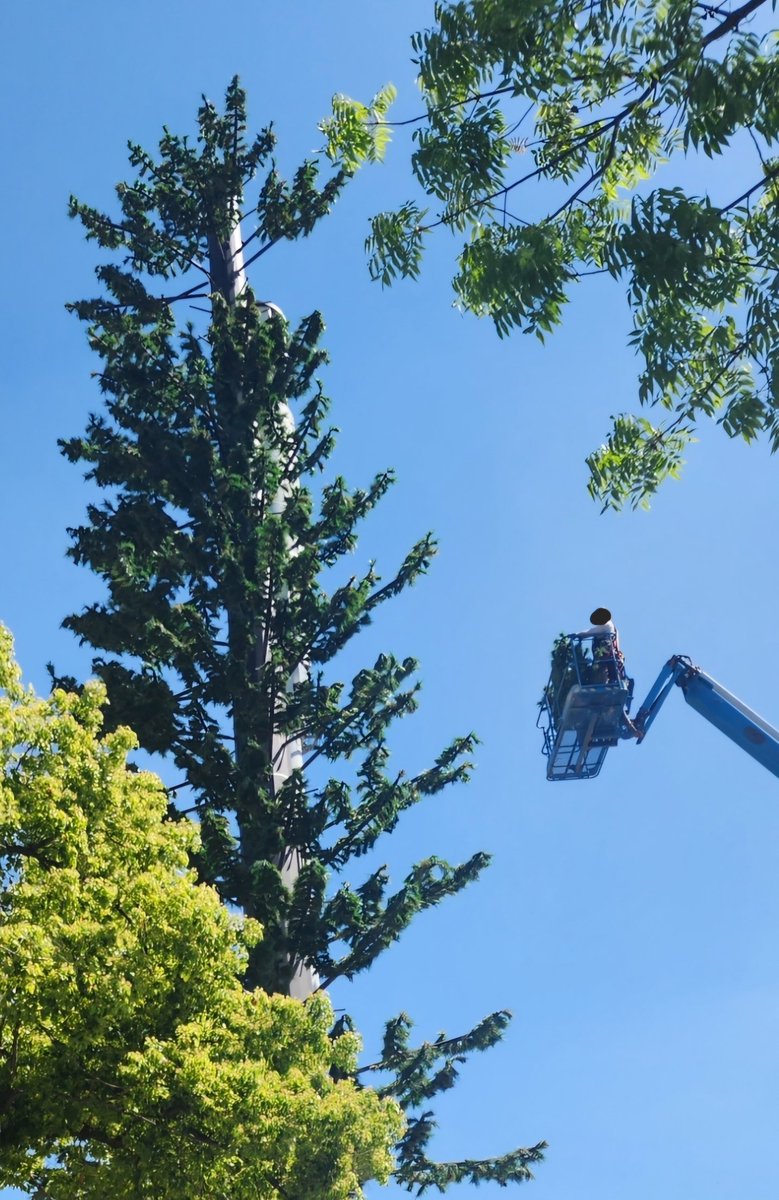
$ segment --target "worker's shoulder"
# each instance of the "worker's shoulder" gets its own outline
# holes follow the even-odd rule
[[[601,636],[612,636],[616,634],[616,628],[612,620],[602,625],[591,625],[588,629],[574,633],[568,636],[582,638],[586,637]]]

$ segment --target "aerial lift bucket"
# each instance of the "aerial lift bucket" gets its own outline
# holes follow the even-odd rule
[[[625,733],[625,717],[632,697],[633,681],[625,676],[624,667],[613,641],[604,654],[602,644],[594,653],[593,637],[570,635],[558,641],[553,669],[541,703],[538,724],[544,734],[544,752],[547,756],[547,779],[551,781],[586,779],[596,776],[604,763],[607,752]]]

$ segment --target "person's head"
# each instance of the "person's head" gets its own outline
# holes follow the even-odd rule
[[[601,607],[602,608],[597,608],[590,614],[590,620],[593,625],[606,625],[611,619],[611,613],[608,609]]]

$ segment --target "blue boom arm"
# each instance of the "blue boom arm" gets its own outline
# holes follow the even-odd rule
[[[779,777],[779,730],[773,727],[715,680],[693,664],[687,657],[676,655],[666,663],[635,717],[634,725],[642,741],[674,684],[680,687],[688,704],[733,741],[775,775]]]

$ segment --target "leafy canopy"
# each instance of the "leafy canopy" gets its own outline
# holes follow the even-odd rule
[[[411,202],[374,218],[368,244],[371,274],[383,283],[419,273],[425,240],[435,228],[449,229],[461,242],[454,288],[458,304],[477,315],[491,317],[501,337],[516,327],[543,338],[558,325],[575,283],[605,272],[625,284],[633,319],[631,342],[643,362],[637,392],[642,405],[667,411],[660,419],[620,413],[606,442],[588,458],[591,494],[608,506],[645,504],[666,477],[677,476],[697,419],[711,415],[729,435],[752,440],[765,433],[773,451],[779,446],[779,161],[775,149],[779,123],[779,70],[776,32],[767,30],[774,0],[721,4],[684,0],[475,0],[438,1],[432,26],[412,39],[426,111],[413,125],[413,170],[432,207]],[[708,189],[696,195],[673,180],[672,170],[686,157],[718,159],[731,151],[747,160],[744,178],[711,167]],[[651,182],[665,163],[662,186]]]
[[[156,776],[128,769],[125,757],[136,741],[126,728],[101,737],[103,686],[89,683],[78,695],[57,691],[46,701],[21,688],[8,633],[0,627],[0,1184],[56,1200],[151,1197],[168,1200],[194,1195],[253,1200],[259,1195],[300,1200],[348,1200],[366,1179],[386,1180],[402,1122],[397,1104],[351,1082],[360,1042],[352,1032],[331,1039],[332,1009],[322,994],[305,1003],[241,986],[248,948],[262,936],[257,924],[230,916],[213,889],[197,884],[186,863],[198,840],[192,823],[165,821],[165,792]]]

